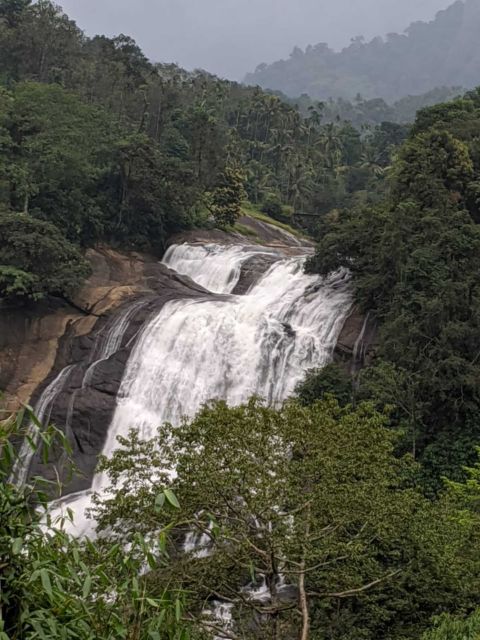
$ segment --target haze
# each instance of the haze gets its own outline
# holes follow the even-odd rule
[[[202,68],[223,77],[240,79],[259,64],[287,57],[293,47],[326,42],[337,49],[347,45],[352,37],[360,35],[370,38],[390,32],[401,32],[414,20],[431,20],[437,11],[452,3],[448,0],[62,0],[58,2],[88,35],[99,33],[111,36],[122,32],[133,37],[153,61],[175,62],[188,69]]]

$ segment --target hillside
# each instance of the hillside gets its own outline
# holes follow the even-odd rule
[[[151,63],[131,37],[88,36],[51,0],[0,0],[0,640],[480,640],[480,87],[454,99],[447,86],[398,101],[381,98],[292,99],[169,64]],[[454,48],[473,5],[469,0],[438,16],[435,25],[417,25],[406,35],[410,68],[398,58],[413,86],[421,68],[446,67],[444,48],[456,52],[455,68],[476,70],[467,46]],[[396,56],[371,54],[386,66]],[[356,42],[360,53],[372,46]]]
[[[353,39],[350,46],[337,53],[324,43],[308,46],[305,51],[296,47],[288,59],[261,65],[244,79],[247,83],[282,92],[291,96],[299,96],[305,93],[316,99],[327,99],[333,97],[353,98],[358,94],[368,98],[382,98],[388,101],[395,101],[405,96],[422,94],[441,86],[462,86],[471,89],[479,82],[480,46],[477,35],[480,29],[480,0],[458,0],[446,10],[439,12],[432,22],[415,22],[402,34],[390,34],[384,39],[378,37],[369,42],[360,37]]]
[[[394,150],[407,133],[403,127],[382,125],[362,134],[346,122],[323,123],[321,111],[312,105],[303,112],[262,90],[219,79],[203,71],[188,73],[174,65],[151,63],[132,39],[124,35],[110,39],[104,36],[87,37],[64,12],[49,1],[34,3],[24,0],[18,3],[0,2],[0,298],[37,300],[49,294],[70,297],[89,274],[80,252],[101,242],[122,249],[153,252],[161,256],[172,233],[213,224],[230,226],[241,211],[242,200],[247,200],[279,222],[292,223],[292,211],[317,214],[355,202],[374,199],[385,189],[384,170],[389,166]]]

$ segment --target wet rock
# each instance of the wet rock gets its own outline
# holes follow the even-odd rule
[[[276,226],[249,216],[241,216],[238,221],[239,226],[245,230],[245,234],[240,233],[235,231],[227,232],[217,229],[197,229],[177,234],[171,237],[169,244],[194,243],[239,244],[245,243],[250,244],[258,243],[262,246],[297,249],[313,248],[313,243],[306,238],[302,237],[298,237],[281,228]]]
[[[372,314],[365,314],[359,311],[358,307],[354,307],[348,317],[340,334],[335,350],[335,359],[346,367],[350,372],[354,374],[371,361],[374,356],[377,343],[378,329],[378,323]]]
[[[138,254],[122,254],[106,247],[87,252],[93,272],[83,288],[72,302],[52,299],[31,307],[15,308],[2,307],[0,315],[0,386],[6,393],[6,404],[9,410],[15,411],[22,403],[30,402],[34,407],[44,390],[67,365],[76,365],[46,418],[67,434],[72,446],[74,462],[84,476],[77,474],[72,482],[68,482],[64,492],[75,491],[89,486],[116,404],[116,398],[129,355],[144,324],[169,300],[210,296],[203,288],[161,264],[157,258]],[[142,302],[123,333],[121,348],[110,357],[96,365],[85,388],[85,373],[98,356],[98,346],[117,317],[138,302]],[[43,465],[37,457],[34,461],[31,472],[54,480],[58,470],[63,481],[67,478],[62,456],[53,455],[53,464]]]
[[[236,295],[245,295],[260,279],[276,261],[278,261],[280,256],[273,254],[261,254],[252,257],[243,264],[241,274],[238,282],[232,293]]]

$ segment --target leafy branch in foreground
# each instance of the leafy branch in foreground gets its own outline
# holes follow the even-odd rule
[[[475,597],[474,583],[479,569],[471,560],[474,548],[471,526],[457,518],[455,506],[447,502],[431,503],[411,486],[416,467],[410,456],[399,460],[394,456],[395,435],[387,427],[387,418],[367,404],[342,408],[330,398],[306,408],[292,401],[276,412],[255,400],[241,407],[229,408],[223,401],[204,407],[196,417],[175,428],[165,424],[154,439],[142,442],[133,431],[111,458],[101,464],[112,480],[108,500],[97,502],[96,515],[105,540],[125,536],[132,540],[139,529],[146,538],[159,524],[153,498],[166,483],[179,498],[180,506],[174,534],[183,549],[165,573],[150,574],[159,588],[165,581],[189,593],[187,614],[204,626],[209,624],[212,607],[230,606],[234,637],[276,639],[297,635],[303,639],[328,636],[326,631],[334,625],[338,638],[351,638],[354,631],[369,639],[381,637],[404,638],[404,627],[412,626],[411,638],[420,636],[433,615],[471,604]]]
[[[55,509],[49,509],[45,490],[49,488],[41,478],[31,478],[24,487],[15,486],[8,481],[17,458],[11,439],[24,433],[22,425],[23,412],[32,420],[29,409],[0,423],[0,640],[33,639],[110,640],[124,638],[130,640],[185,640],[190,637],[187,624],[183,619],[185,594],[165,583],[160,590],[154,589],[148,579],[148,570],[166,571],[170,561],[163,543],[165,532],[148,541],[140,535],[136,535],[128,549],[120,544],[105,547],[95,541],[74,539],[62,530],[62,518],[55,517]],[[56,429],[50,428],[42,432],[41,443],[44,455],[48,455],[48,448],[61,446],[64,438]],[[168,493],[171,502],[177,499]]]

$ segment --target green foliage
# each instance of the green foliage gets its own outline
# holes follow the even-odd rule
[[[480,636],[480,612],[476,612],[466,618],[462,618],[444,615],[436,619],[434,628],[423,635],[421,640],[477,640]]]
[[[76,540],[61,530],[62,521],[56,523],[48,513],[46,492],[52,493],[53,488],[39,478],[31,478],[28,485],[20,488],[9,483],[9,476],[17,458],[10,438],[24,435],[21,425],[24,416],[36,421],[29,410],[0,422],[0,615],[0,636],[3,640],[24,639],[109,640],[124,638],[130,640],[189,640],[189,627],[182,619],[185,606],[185,594],[167,586],[156,590],[144,575],[144,568],[163,570],[171,561],[155,540],[146,541],[141,535],[136,535],[127,551],[121,544],[105,547],[98,542]],[[64,435],[52,428],[40,431],[42,451],[44,458],[53,446],[66,446]],[[166,492],[166,499],[178,506],[174,493]],[[160,534],[166,539],[166,532]]]
[[[383,100],[396,101],[408,97],[395,108],[401,114],[409,108],[411,102],[421,105],[422,97],[418,95],[428,92],[439,96],[437,102],[448,97],[439,89],[431,91],[433,87],[456,87],[471,88],[478,83],[477,69],[479,54],[478,40],[474,37],[480,26],[480,11],[476,0],[467,0],[463,2],[455,2],[447,9],[438,13],[435,19],[430,22],[415,22],[402,34],[393,33],[367,41],[361,36],[354,38],[349,46],[338,52],[334,51],[325,43],[307,46],[305,50],[295,47],[288,59],[258,66],[254,73],[247,75],[246,82],[282,92],[292,97],[307,94],[314,99],[327,100],[332,97],[353,101],[353,107],[361,106],[364,95],[370,103],[368,111],[386,120],[392,120],[396,110],[388,105]]]
[[[52,1],[5,3],[0,24],[0,82],[11,91],[0,90],[0,204],[55,224],[70,241],[88,247],[100,241],[162,254],[170,234],[206,223],[205,204],[208,200],[218,224],[232,227],[240,212],[239,203],[244,196],[241,182],[254,205],[264,202],[276,219],[288,223],[300,221],[306,229],[313,229],[323,214],[335,208],[378,199],[396,142],[385,144],[385,139],[373,128],[361,135],[348,123],[322,124],[324,106],[315,104],[306,107],[304,115],[275,96],[200,72],[188,73],[173,65],[152,65],[129,36],[87,38]],[[310,213],[307,219],[292,217],[291,212]],[[243,178],[231,167],[242,167]],[[269,194],[279,200],[268,203]]]
[[[415,200],[420,203],[422,207],[443,207],[449,197],[454,202],[459,202],[464,199],[468,185],[473,179],[473,166],[468,147],[465,143],[455,138],[449,132],[432,129],[427,132],[419,134],[409,140],[403,147],[397,161],[393,178],[392,198],[396,204],[406,200]]]
[[[292,215],[293,211],[292,208],[282,205],[282,202],[277,194],[267,194],[264,199],[260,210],[274,220],[282,223],[292,225]]]
[[[52,224],[38,220],[24,214],[20,214],[0,212],[0,298],[29,298],[36,301],[48,294],[68,296],[75,291],[89,273],[89,267],[77,249],[69,243],[57,228]]]
[[[402,148],[390,176],[390,198],[380,206],[340,212],[327,218],[320,228],[318,249],[307,268],[325,273],[344,266],[352,272],[358,302],[362,308],[372,310],[381,322],[379,355],[381,359],[366,376],[365,393],[380,403],[396,405],[396,424],[407,432],[413,452],[425,457],[424,482],[428,491],[439,487],[438,478],[441,473],[456,473],[454,468],[471,460],[472,446],[479,437],[480,367],[476,353],[480,330],[480,231],[475,188],[480,174],[477,134],[480,118],[475,95],[465,99],[422,112],[410,138]]]
[[[165,482],[173,489],[180,502],[177,528],[192,536],[197,546],[171,566],[169,572],[154,577],[160,587],[166,581],[191,592],[188,614],[206,623],[202,610],[211,599],[234,602],[235,631],[243,638],[288,637],[310,627],[310,637],[327,637],[331,630],[340,638],[418,638],[435,614],[469,606],[476,593],[474,585],[479,566],[471,561],[477,547],[474,524],[466,521],[451,501],[434,504],[424,499],[406,482],[415,470],[409,458],[399,460],[394,456],[395,436],[387,427],[387,418],[368,405],[343,409],[331,398],[305,408],[293,402],[275,412],[255,400],[243,406],[229,409],[222,401],[203,408],[194,420],[185,420],[179,427],[163,426],[152,441],[141,441],[133,431],[109,461],[101,461],[112,482],[108,499],[98,497],[96,511],[102,535],[132,538],[138,530],[145,536],[160,524],[153,499]],[[272,591],[271,601],[253,601],[244,589],[247,583],[258,586],[264,580]],[[293,602],[274,591],[281,575],[293,590]],[[252,630],[250,624],[253,614],[262,615],[262,629]]]
[[[328,395],[333,395],[338,401],[341,406],[345,406],[352,401],[353,391],[353,381],[350,375],[339,365],[332,363],[321,369],[315,369],[307,372],[303,381],[298,384],[295,391],[300,403],[306,406],[313,405],[317,400],[322,400]]]
[[[460,518],[478,528],[479,522],[480,488],[480,465],[477,455],[476,465],[470,468],[466,469],[467,477],[464,482],[447,482],[448,498],[452,501],[456,501],[463,510]],[[480,635],[480,611],[476,610],[470,615],[442,615],[435,619],[433,628],[422,636],[422,640],[476,640]],[[480,453],[478,448],[476,454]]]
[[[239,170],[232,167],[227,167],[221,177],[219,186],[213,191],[209,205],[209,209],[219,226],[233,226],[237,220],[241,215],[241,210],[242,202],[245,198],[244,181],[244,176]]]
[[[275,194],[268,194],[265,198],[262,204],[261,211],[266,214],[275,219],[280,219],[283,213],[283,209],[281,201],[279,197]]]

